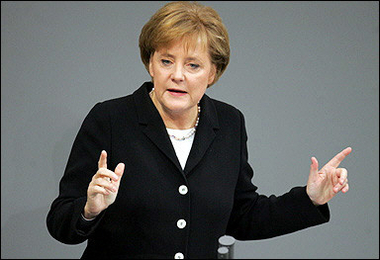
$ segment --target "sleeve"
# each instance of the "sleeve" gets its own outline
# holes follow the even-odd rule
[[[306,192],[306,186],[302,187],[294,187],[288,192],[280,196],[272,195],[268,197],[257,193],[257,187],[252,183],[253,171],[251,167],[248,163],[247,140],[244,117],[240,112],[241,120],[241,161],[239,177],[235,191],[235,195],[234,204],[227,230],[228,234],[240,240],[250,240],[270,238],[286,234],[324,223],[329,221],[330,216],[329,209],[327,204],[316,207],[309,198]]]
[[[78,244],[85,241],[97,227],[104,214],[104,210],[94,221],[87,222],[81,217],[87,198],[87,190],[93,176],[97,170],[99,157],[102,150],[110,151],[111,129],[111,125],[107,110],[103,109],[102,103],[98,103],[93,107],[84,120],[74,141],[62,179],[60,180],[58,197],[52,203],[46,219],[47,227],[50,234],[59,241],[66,244]]]

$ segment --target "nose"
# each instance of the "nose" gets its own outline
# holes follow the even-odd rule
[[[184,80],[184,74],[182,66],[180,66],[179,64],[175,66],[171,75],[171,77],[172,81],[179,82],[185,81]]]

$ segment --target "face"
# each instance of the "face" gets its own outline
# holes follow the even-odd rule
[[[154,83],[154,90],[153,101],[160,113],[164,113],[174,115],[181,115],[185,116],[190,114],[197,110],[197,105],[204,94],[209,84],[213,82],[215,75],[215,66],[211,62],[207,49],[201,48],[200,44],[186,49],[182,41],[178,41],[170,46],[161,48],[155,51],[150,60],[149,67],[149,71]]]

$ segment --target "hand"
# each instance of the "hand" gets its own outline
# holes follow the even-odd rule
[[[352,149],[350,146],[339,153],[333,158],[325,165],[318,171],[318,162],[316,158],[312,156],[311,161],[310,172],[306,191],[314,205],[322,205],[326,203],[330,200],[340,191],[346,193],[349,189],[348,181],[347,176],[347,170],[344,168],[337,168],[347,155],[351,153]]]
[[[89,185],[87,192],[87,201],[84,210],[84,217],[90,219],[95,217],[115,201],[118,191],[120,183],[121,178],[123,174],[125,166],[123,163],[119,163],[116,167],[114,172],[107,169],[107,153],[103,150],[101,153],[98,164],[98,170],[92,179]]]

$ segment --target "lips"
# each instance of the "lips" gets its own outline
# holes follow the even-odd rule
[[[171,88],[173,89],[168,89],[169,92],[176,93],[181,93],[185,94],[188,92],[178,89]]]
[[[168,89],[168,91],[171,95],[179,97],[177,96],[183,96],[187,94],[187,92],[183,90],[171,88],[172,89]]]

